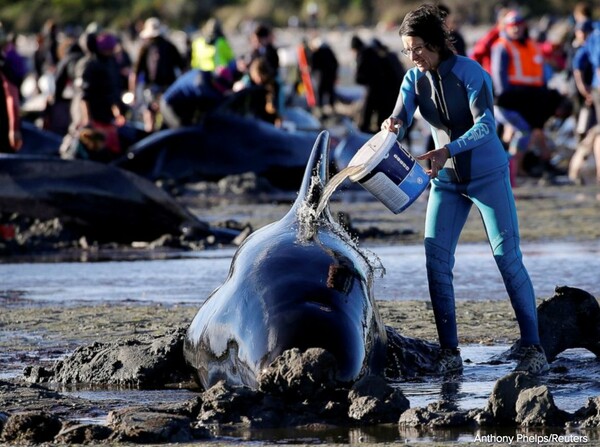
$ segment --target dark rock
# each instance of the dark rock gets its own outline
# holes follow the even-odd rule
[[[65,427],[58,433],[54,439],[54,442],[70,444],[88,444],[107,440],[113,433],[112,429],[103,425],[89,424],[75,424],[73,425],[69,425]]]
[[[400,389],[390,386],[383,377],[370,375],[362,378],[353,385],[348,395],[350,406],[348,412],[348,416],[352,419],[367,424],[397,422],[401,414],[410,407],[409,402]]]
[[[472,421],[473,425],[482,427],[487,426],[494,426],[494,417],[491,413],[488,408],[479,408],[477,409],[473,409],[468,412],[467,417],[469,421]]]
[[[40,385],[20,382],[12,383],[13,382],[0,381],[0,408],[7,413],[12,413],[32,411],[46,411],[62,418],[71,418],[78,415],[82,415],[87,413],[98,406],[84,399],[64,395],[46,388]]]
[[[302,353],[298,348],[285,351],[263,371],[258,375],[259,389],[266,394],[281,395],[286,399],[297,400],[299,396],[314,396],[325,391],[334,389],[339,385],[336,379],[337,367],[335,357],[328,352],[320,348],[311,348]]]
[[[199,395],[198,397],[181,402],[158,403],[150,405],[130,407],[127,407],[128,412],[135,412],[136,410],[142,412],[148,412],[163,413],[189,417],[196,417],[200,410],[202,403],[201,398]],[[119,417],[120,413],[116,412],[113,415],[116,421]]]
[[[297,404],[286,403],[281,397],[275,396],[263,395],[262,398],[256,406],[248,409],[245,415],[237,417],[241,424],[252,428],[263,428],[263,429],[283,427],[294,425],[299,411]]]
[[[570,418],[568,413],[561,410],[556,406],[553,398],[547,386],[544,385],[525,389],[519,393],[515,406],[516,415],[515,422],[525,427],[562,426]]]
[[[163,386],[170,383],[187,382],[191,380],[191,374],[183,358],[183,337],[186,330],[179,328],[159,337],[152,337],[143,335],[135,339],[127,339],[112,343],[103,343],[97,342],[89,346],[79,348],[69,357],[56,363],[51,371],[32,368],[24,371],[24,375],[27,380],[34,382],[40,381],[67,384],[98,384],[140,387],[157,386]]]
[[[197,439],[204,439],[208,436],[206,430],[200,430],[192,427],[192,419],[187,416],[170,413],[149,411],[139,408],[124,408],[126,409],[112,411],[108,414],[107,421],[108,425],[114,432],[111,439],[123,442],[146,443],[173,442],[190,442]]]
[[[410,408],[401,414],[398,422],[400,426],[418,427],[427,425],[431,419],[431,413],[425,408]]]
[[[51,442],[62,428],[62,423],[60,419],[55,416],[45,412],[35,411],[16,413],[10,415],[3,428],[1,440],[5,442],[32,443],[36,443]]]
[[[600,427],[600,396],[595,396],[597,397],[589,398],[585,406],[582,408],[576,411],[573,418],[575,420],[569,425],[571,425],[583,428],[595,428]]]
[[[237,387],[226,384],[223,380],[201,394],[202,403],[200,411],[198,415],[198,420],[204,423],[211,424],[226,424],[248,422],[248,415],[256,412],[262,402],[264,396],[261,392],[242,386]]]
[[[468,411],[463,411],[455,410],[457,411],[441,412],[437,413],[435,418],[430,421],[429,426],[435,428],[444,428],[463,427],[467,426],[472,425],[473,422],[470,416]]]
[[[518,372],[512,372],[497,381],[490,396],[486,410],[490,413],[495,423],[500,425],[507,424],[511,425],[515,424],[515,419],[517,415],[516,408],[517,401],[522,390],[536,387],[539,383],[535,378],[527,374]]]
[[[23,375],[29,382],[36,383],[42,383],[50,381],[54,375],[53,371],[49,370],[43,366],[33,365],[29,365],[24,368]]]
[[[474,424],[473,419],[474,415],[472,412],[464,411],[460,411],[453,403],[442,401],[430,404],[424,408],[413,408],[406,411],[399,417],[398,424],[402,427],[418,427],[441,428],[462,427]]]

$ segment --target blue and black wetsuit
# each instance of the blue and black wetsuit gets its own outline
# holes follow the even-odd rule
[[[456,348],[458,344],[452,271],[454,266],[456,245],[473,203],[479,210],[495,260],[501,273],[520,327],[522,345],[539,344],[536,304],[532,283],[523,262],[519,244],[518,222],[514,198],[509,180],[508,157],[496,133],[491,79],[478,63],[468,58],[453,55],[439,64],[437,71],[420,72],[416,67],[407,72],[392,116],[399,118],[404,122],[397,138],[402,138],[417,109],[430,125],[437,149],[446,146],[451,156],[436,178],[432,180],[425,225],[425,241],[426,263],[430,292],[440,343],[443,348]]]

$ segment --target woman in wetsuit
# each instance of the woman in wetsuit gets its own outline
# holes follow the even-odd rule
[[[496,133],[491,78],[478,63],[466,57],[456,55],[442,16],[437,6],[425,4],[407,14],[399,30],[404,48],[403,53],[416,65],[406,73],[392,116],[382,123],[382,128],[397,132],[399,140],[403,137],[417,109],[430,126],[437,148],[417,158],[430,161],[429,175],[432,179],[426,218],[424,239],[430,296],[441,348],[438,365],[440,373],[462,371],[462,360],[459,353],[452,270],[454,265],[457,242],[473,204],[477,207],[482,218],[490,245],[517,318],[521,334],[520,359],[515,370],[538,374],[548,371],[546,358],[540,344],[535,296],[531,280],[522,260],[516,207],[510,184],[507,153]]]

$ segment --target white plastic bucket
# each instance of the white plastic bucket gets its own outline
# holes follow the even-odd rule
[[[358,183],[384,204],[389,209],[394,213],[398,214],[412,204],[422,193],[427,188],[430,179],[422,167],[408,151],[401,146],[395,133],[383,129],[362,146],[350,161],[348,166],[362,166],[363,169],[349,176],[350,180]]]

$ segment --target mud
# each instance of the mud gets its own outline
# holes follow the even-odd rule
[[[0,349],[2,360],[0,364],[0,376],[23,365],[35,363],[39,365],[50,364],[56,359],[83,345],[91,344],[98,340],[107,343],[142,335],[159,335],[164,333],[166,328],[175,328],[189,325],[197,310],[197,305],[175,305],[171,306],[139,303],[131,304],[126,303],[68,306],[53,305],[40,307],[5,302],[3,311],[0,315]],[[457,301],[457,317],[463,344],[510,344],[519,336],[515,318],[508,301],[491,300],[487,301]],[[437,338],[432,312],[429,303],[415,300],[398,302],[382,301],[378,303],[384,322],[397,329],[405,336],[433,340]]]

